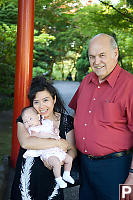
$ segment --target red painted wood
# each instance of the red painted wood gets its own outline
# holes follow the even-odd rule
[[[21,109],[30,104],[28,100],[27,95],[32,77],[33,59],[33,46],[34,26],[34,0],[18,0],[18,15],[17,36],[17,40],[16,61],[15,81],[14,100],[14,106],[13,119],[12,140],[11,161],[12,166],[15,167],[20,145],[19,144],[17,137],[17,126],[16,121],[17,117],[21,114]]]

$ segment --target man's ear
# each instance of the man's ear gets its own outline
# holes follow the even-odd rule
[[[117,61],[119,56],[119,51],[117,47],[114,51],[114,55],[116,59]]]

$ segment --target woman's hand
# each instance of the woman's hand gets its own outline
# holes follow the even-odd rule
[[[75,141],[74,130],[71,130],[71,131],[67,133],[66,141],[67,139],[68,143],[69,146],[68,147],[68,154],[74,159],[77,155],[77,150],[75,145]]]
[[[60,136],[55,134],[48,133],[42,132],[36,132],[31,130],[31,132],[30,136],[32,136],[40,138],[50,138],[48,139],[52,138],[58,140],[60,139]]]
[[[57,147],[61,148],[63,151],[67,152],[68,148],[68,144],[67,140],[63,139],[61,139],[56,142],[58,142]]]

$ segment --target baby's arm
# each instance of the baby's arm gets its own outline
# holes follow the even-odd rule
[[[59,129],[56,127],[54,127],[54,131],[53,134],[59,136],[57,137],[61,137],[59,135]]]

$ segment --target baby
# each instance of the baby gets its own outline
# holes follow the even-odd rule
[[[53,148],[52,148],[44,150],[28,150],[24,153],[23,157],[25,158],[30,157],[36,157],[40,156],[41,160],[45,162],[46,160],[50,166],[52,166],[53,171],[55,178],[56,183],[58,184],[60,188],[65,188],[67,187],[67,183],[64,181],[70,182],[68,183],[74,184],[74,180],[70,175],[70,171],[72,167],[72,160],[70,156],[65,152],[61,149],[57,147]],[[27,107],[22,110],[22,114],[21,114],[23,122],[23,123],[31,136],[33,136],[41,138],[51,138],[59,140],[60,138],[58,129],[53,127],[53,121],[47,119],[43,120],[42,119],[42,124],[40,124],[39,115],[38,115],[36,110],[32,107]],[[61,177],[61,167],[62,161],[64,164],[64,170],[63,177]]]

